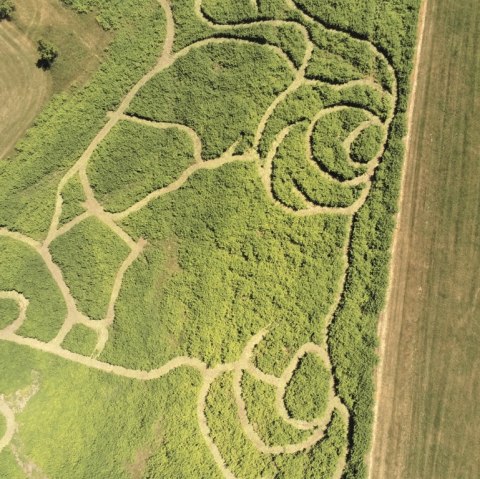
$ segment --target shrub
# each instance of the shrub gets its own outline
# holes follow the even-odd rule
[[[61,344],[63,348],[76,353],[87,356],[91,356],[93,353],[98,339],[97,334],[95,331],[82,324],[76,324],[69,332]]]
[[[66,316],[66,308],[63,298],[42,259],[32,248],[11,238],[0,236],[0,290],[7,291],[16,291],[24,295],[29,301],[25,322],[18,331],[19,334],[45,341],[49,341],[55,337]]]
[[[239,141],[237,152],[243,152],[251,146],[255,130],[264,112],[279,93],[284,90],[293,79],[293,72],[284,58],[269,48],[253,43],[240,43],[225,39],[223,43],[212,43],[205,46],[195,47],[184,56],[179,58],[172,66],[159,74],[142,89],[133,101],[129,111],[135,115],[159,121],[182,123],[194,129],[202,140],[203,148],[202,154],[204,159],[208,160],[219,156],[232,145]]]
[[[285,405],[292,418],[309,421],[319,418],[324,414],[328,404],[329,397],[333,390],[333,380],[331,372],[317,355],[311,354],[307,354],[301,358],[293,375],[287,386],[285,393]]]
[[[107,309],[116,274],[122,263],[126,258],[129,252],[128,246],[113,232],[96,218],[87,218],[63,235],[55,239],[51,246],[52,257],[62,270],[65,280],[75,299],[79,310],[93,319],[104,319]]]
[[[124,210],[153,191],[161,188],[170,184],[189,166],[194,163],[194,150],[191,138],[185,132],[175,128],[159,129],[122,120],[113,130],[110,134],[99,146],[92,157],[88,169],[88,175],[95,194],[106,210],[114,212]]]
[[[276,387],[257,380],[248,373],[245,372],[242,377],[241,388],[242,386],[242,396],[244,400],[249,421],[265,444],[270,445],[285,445],[297,443],[307,438],[312,432],[297,429],[286,422],[281,418],[276,408]]]
[[[84,192],[78,175],[75,175],[68,181],[61,192],[62,200],[62,211],[60,219],[60,224],[66,224],[86,210],[82,204],[86,199]]]
[[[39,39],[37,46],[37,50],[39,54],[39,58],[37,62],[37,66],[44,69],[50,69],[58,56],[59,53],[57,47],[50,42],[43,39]]]
[[[15,6],[12,0],[0,0],[0,20],[5,19],[11,19],[13,14],[15,10]]]
[[[379,152],[384,140],[385,134],[383,129],[377,125],[372,125],[361,132],[351,145],[351,156],[353,161],[361,163],[366,163],[372,159]]]
[[[19,312],[19,308],[17,302],[11,299],[0,298],[0,330],[4,328],[10,324],[18,318]]]

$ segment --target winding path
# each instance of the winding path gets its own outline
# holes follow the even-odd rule
[[[24,389],[18,391],[7,398],[4,394],[0,395],[0,414],[5,418],[6,424],[6,429],[4,435],[0,439],[0,452],[11,444],[13,438],[17,430],[17,425],[15,419],[15,415],[23,411],[30,400],[39,390],[39,375],[32,371],[33,380],[31,385]]]
[[[367,165],[366,172],[353,179],[341,182],[347,185],[366,184],[363,192],[355,203],[346,208],[318,206],[305,199],[306,208],[296,211],[278,201],[272,191],[272,165],[278,148],[295,125],[286,126],[276,135],[264,164],[259,160],[258,147],[267,124],[278,106],[291,94],[304,84],[314,82],[305,78],[305,73],[313,52],[314,44],[306,27],[299,22],[274,20],[261,20],[242,25],[221,25],[213,23],[202,14],[202,0],[194,0],[197,17],[216,30],[236,30],[254,25],[296,25],[303,34],[306,47],[302,64],[297,68],[283,50],[273,45],[266,45],[286,60],[295,73],[295,79],[269,106],[262,117],[255,134],[252,148],[244,154],[235,155],[236,142],[215,160],[202,161],[202,141],[193,129],[181,124],[145,120],[126,113],[136,93],[154,77],[192,49],[208,44],[234,41],[252,44],[250,40],[226,38],[208,38],[194,43],[173,54],[175,26],[169,0],[158,0],[166,15],[166,35],[161,55],[156,65],[137,82],[122,100],[117,110],[108,113],[105,124],[78,160],[67,172],[58,185],[54,213],[46,239],[41,243],[18,233],[0,228],[0,235],[20,241],[36,251],[40,255],[61,292],[67,306],[67,315],[61,329],[53,340],[47,343],[18,335],[18,330],[27,317],[28,299],[16,291],[0,292],[0,298],[14,299],[19,306],[19,317],[0,332],[0,339],[39,350],[105,373],[142,381],[155,380],[180,367],[195,368],[204,377],[197,404],[197,416],[201,432],[218,467],[226,478],[235,478],[212,439],[205,412],[207,399],[212,383],[225,372],[234,372],[233,391],[243,432],[261,453],[268,454],[293,454],[309,449],[323,438],[334,409],[349,423],[350,413],[335,392],[332,382],[326,415],[314,421],[298,421],[290,417],[284,403],[285,389],[302,357],[308,353],[318,355],[333,374],[327,345],[305,344],[298,349],[283,374],[279,377],[267,374],[256,367],[252,359],[254,349],[263,339],[268,330],[263,330],[250,339],[238,361],[210,368],[199,359],[181,356],[169,361],[159,368],[148,371],[136,370],[110,364],[97,359],[108,340],[108,332],[115,319],[115,305],[120,292],[125,273],[141,254],[146,245],[145,239],[135,241],[117,224],[131,214],[145,207],[153,200],[178,190],[199,170],[219,168],[233,162],[254,162],[271,201],[289,215],[306,216],[321,214],[340,214],[349,216],[349,236],[352,228],[352,217],[364,203],[368,195],[373,175],[385,150],[386,139],[380,151]],[[87,174],[88,163],[98,146],[120,121],[129,121],[158,129],[177,128],[186,133],[193,142],[195,163],[189,167],[171,184],[152,192],[125,210],[117,213],[108,213],[96,199]],[[105,318],[99,321],[92,320],[80,312],[59,268],[53,261],[49,248],[52,242],[92,215],[103,222],[129,246],[130,253],[117,271]],[[312,432],[308,438],[296,444],[269,446],[264,443],[249,420],[242,394],[241,378],[245,371],[276,388],[275,406],[281,418],[293,427]],[[70,179],[78,173],[86,198],[85,205],[86,211],[65,225],[59,225],[62,209],[62,191]],[[94,330],[99,338],[92,358],[63,349],[61,345],[67,334],[77,324],[82,324]],[[381,125],[387,131],[393,118],[393,104],[397,102],[396,80],[394,80],[391,111],[384,123],[372,114],[344,140],[343,145],[348,154],[352,141],[371,124]],[[351,238],[346,238],[343,254],[343,269],[334,300],[327,315],[324,329],[326,333],[342,298],[348,267],[348,245]],[[310,122],[306,136],[306,154],[310,162],[317,167],[312,154],[310,140],[316,122],[325,115],[345,109],[348,106],[337,106],[320,111]],[[0,441],[0,450],[10,442],[15,430],[14,414],[0,395],[0,412],[7,418],[7,432]],[[337,90],[358,86],[367,86],[386,93],[375,81],[364,79],[330,86]],[[338,461],[334,478],[340,478],[346,463],[347,450]],[[395,72],[383,55],[371,44],[364,40],[357,40],[367,43],[373,54],[385,60],[394,79]],[[290,7],[300,13],[306,23],[316,22],[290,1]],[[331,181],[339,181],[327,173],[322,172]],[[252,0],[252,5],[257,10],[257,2]],[[323,25],[328,30],[336,30]]]

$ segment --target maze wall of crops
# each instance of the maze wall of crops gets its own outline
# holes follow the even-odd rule
[[[365,478],[372,423],[377,320],[384,304],[390,250],[404,149],[405,117],[419,0],[312,1],[308,0],[67,0],[76,12],[94,11],[101,26],[114,34],[106,59],[89,84],[55,97],[8,161],[0,163],[0,357],[7,370],[0,384],[1,403],[15,416],[17,432],[0,453],[0,476],[17,477],[29,464],[48,477],[155,478]],[[29,398],[20,407],[13,401],[20,393]],[[65,451],[66,431],[75,438]],[[47,430],[48,442],[38,439]]]

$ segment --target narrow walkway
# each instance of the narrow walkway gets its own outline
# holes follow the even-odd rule
[[[106,363],[97,359],[108,340],[108,332],[115,319],[115,305],[120,293],[125,273],[141,254],[146,245],[145,240],[134,241],[119,225],[120,221],[143,208],[156,199],[178,190],[199,170],[219,168],[229,163],[243,161],[256,163],[262,182],[271,201],[289,215],[306,216],[321,214],[346,215],[351,218],[366,201],[373,175],[385,150],[386,140],[377,155],[366,165],[367,171],[352,180],[340,182],[352,186],[364,184],[365,188],[357,201],[348,207],[326,207],[314,204],[305,199],[306,208],[296,211],[283,204],[275,198],[272,189],[272,166],[277,150],[294,125],[287,126],[278,133],[263,165],[259,158],[258,147],[268,122],[278,107],[291,94],[303,85],[313,81],[305,79],[305,73],[312,56],[314,44],[305,25],[296,21],[262,20],[238,25],[217,25],[203,16],[201,0],[194,0],[197,17],[216,30],[233,31],[253,25],[296,25],[304,37],[306,48],[302,64],[297,68],[283,50],[273,45],[265,45],[284,59],[296,74],[294,80],[269,106],[262,117],[254,136],[253,147],[243,155],[235,154],[236,142],[217,159],[202,161],[202,140],[193,129],[181,124],[149,121],[126,114],[135,94],[155,76],[192,50],[208,44],[236,41],[242,43],[253,43],[249,40],[220,38],[208,38],[194,43],[173,54],[175,26],[169,0],[158,0],[166,16],[166,35],[162,53],[156,65],[138,81],[122,100],[117,110],[108,114],[108,120],[81,156],[60,181],[57,191],[55,209],[46,239],[42,244],[19,233],[0,228],[0,235],[20,241],[33,249],[41,256],[63,296],[68,311],[63,325],[55,338],[48,343],[17,335],[18,330],[27,317],[28,301],[23,295],[15,291],[0,292],[0,298],[14,299],[19,306],[19,316],[13,323],[0,331],[0,339],[48,353],[102,372],[142,381],[155,380],[180,367],[195,368],[204,378],[197,405],[197,415],[201,432],[216,463],[226,478],[234,478],[211,436],[205,412],[207,397],[212,383],[222,374],[229,371],[234,375],[233,389],[239,417],[244,432],[259,451],[265,454],[293,454],[310,449],[324,436],[333,411],[338,411],[347,425],[350,419],[349,412],[334,390],[333,379],[326,415],[314,421],[300,421],[290,418],[284,403],[285,389],[293,374],[301,357],[308,353],[318,355],[333,374],[328,347],[309,343],[299,348],[281,377],[267,374],[254,366],[252,356],[256,345],[262,341],[267,331],[261,331],[252,338],[238,361],[209,368],[199,359],[187,357],[175,357],[159,368],[148,371],[130,369]],[[172,184],[152,192],[125,210],[117,213],[108,213],[96,199],[87,174],[88,163],[96,149],[120,121],[129,121],[158,129],[177,128],[191,137],[194,148],[195,163],[189,167]],[[92,215],[103,222],[129,246],[131,252],[117,271],[105,319],[95,322],[80,312],[59,268],[53,261],[49,248],[52,242]],[[276,388],[275,406],[281,418],[292,426],[311,433],[307,439],[297,444],[269,446],[264,443],[249,420],[242,394],[241,378],[245,371]],[[396,80],[391,94],[369,78],[330,86],[338,91],[355,86],[365,86],[389,95],[392,100],[392,108],[385,122],[365,110],[369,119],[348,135],[343,144],[347,154],[356,137],[371,124],[382,126],[387,132],[392,121],[397,100]],[[78,173],[86,198],[86,211],[65,225],[60,226],[62,207],[62,191],[70,179]],[[77,324],[82,324],[96,331],[99,339],[93,357],[88,357],[63,349],[61,345],[67,334]],[[348,237],[343,252],[344,267],[335,299],[328,312],[324,331],[326,336],[343,293],[348,267]],[[311,136],[317,121],[325,115],[349,108],[341,105],[319,111],[311,120],[305,138],[306,155],[313,166],[318,167],[311,152]],[[14,432],[14,413],[0,395],[0,412],[7,418],[7,432],[0,441],[0,450],[11,442]],[[371,44],[364,40],[357,40],[368,45],[374,55],[386,62],[394,80],[395,72],[384,56]],[[316,22],[290,0],[290,7],[298,13],[306,24]],[[347,450],[339,461],[334,478],[340,478],[346,463]],[[322,172],[329,181],[339,181],[328,173]],[[258,10],[258,3],[254,0],[251,5]],[[348,226],[351,234],[352,218]],[[324,25],[327,30],[336,30]]]

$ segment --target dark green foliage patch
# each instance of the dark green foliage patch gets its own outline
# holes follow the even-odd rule
[[[106,210],[114,212],[124,210],[151,192],[170,184],[189,166],[194,163],[194,150],[191,138],[185,132],[172,127],[163,130],[127,121],[122,121],[114,129],[104,142],[100,144],[90,162],[88,172],[92,187],[98,199]]]
[[[325,364],[317,355],[311,354],[307,354],[300,359],[298,366],[287,386],[284,399],[288,411],[293,418],[308,421],[321,417],[325,412],[333,386],[333,382],[331,373]]]

